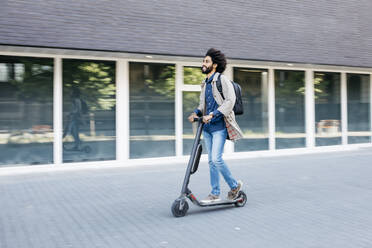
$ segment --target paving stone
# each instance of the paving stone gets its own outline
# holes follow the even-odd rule
[[[89,169],[9,175],[0,176],[0,248],[34,248],[74,247],[81,248],[104,247],[247,247],[264,248],[279,247],[324,248],[334,247],[351,248],[372,248],[372,149],[363,149],[355,151],[237,160],[227,161],[234,176],[244,181],[248,200],[246,206],[242,208],[229,207],[201,208],[191,204],[188,214],[182,218],[174,218],[170,210],[171,204],[179,195],[185,170],[186,164],[161,165],[115,168]],[[197,173],[192,176],[190,187],[197,197],[203,198],[210,192],[208,165],[202,162]],[[220,177],[224,195],[228,190],[227,185]]]

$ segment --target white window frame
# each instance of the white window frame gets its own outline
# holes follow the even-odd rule
[[[348,133],[347,135],[348,129],[348,122],[347,103],[347,83],[346,72],[341,72],[341,113],[342,137],[342,145],[344,146],[348,144]]]
[[[54,134],[53,147],[53,165],[61,165],[63,160],[62,138],[63,126],[63,117],[62,115],[63,111],[62,107],[63,97],[62,68],[62,58],[57,56],[54,59],[53,92],[53,130]]]
[[[315,103],[314,82],[314,71],[312,70],[306,70],[305,73],[305,117],[306,139],[306,146],[307,148],[311,148],[315,147]]]

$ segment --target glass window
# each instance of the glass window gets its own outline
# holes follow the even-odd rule
[[[200,85],[202,82],[206,77],[206,75],[202,74],[201,68],[199,67],[184,67],[184,84],[187,85]]]
[[[187,118],[195,109],[199,104],[199,100],[200,92],[183,92],[183,155],[189,155],[191,152],[192,147],[196,133],[198,124],[197,122],[193,123],[190,123]],[[207,151],[203,143],[203,149],[202,153],[206,155]]]
[[[116,101],[115,62],[109,61],[75,60],[68,59],[64,59],[63,64],[63,162],[70,162],[91,161],[106,160],[116,160],[116,117],[115,113]]]
[[[8,82],[8,78],[9,74],[8,69],[9,66],[5,63],[0,63],[0,82]]]
[[[369,93],[370,81],[369,75],[355,74],[347,74],[347,100],[348,122],[348,144],[361,143],[366,143],[370,142],[370,134],[371,136],[370,127],[370,97]]]
[[[0,165],[27,164],[44,164],[53,163],[53,59],[39,58],[20,57],[0,56]]]
[[[235,151],[243,151],[264,150],[268,150],[268,75],[267,70],[259,69],[238,68],[234,68],[234,81],[240,84],[242,91],[244,114],[236,117],[238,123],[244,134],[244,139],[239,140],[235,145]]]
[[[183,154],[188,156],[191,152],[191,150],[195,136],[197,127],[197,123],[190,123],[187,118],[195,109],[199,104],[199,100],[200,92],[188,92],[184,91],[183,94]],[[185,85],[200,85],[203,80],[205,79],[206,75],[202,74],[200,67],[184,67],[184,76],[183,80]],[[203,153],[206,153],[206,149],[203,149]]]
[[[304,110],[304,98],[305,88],[304,77],[305,73],[301,71],[275,70],[275,99],[276,133],[276,149],[305,147],[305,141],[306,137],[305,133]]]
[[[139,158],[154,157],[171,156],[175,156],[175,66],[167,64],[137,63],[130,63],[130,154],[130,158]]]
[[[317,146],[337,145],[342,143],[341,134],[341,104],[340,95],[341,97],[340,88],[340,73],[322,72],[314,72],[314,83],[315,103],[316,145]]]

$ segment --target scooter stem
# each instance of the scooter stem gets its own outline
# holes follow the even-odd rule
[[[202,131],[204,124],[202,120],[202,118],[196,118],[193,120],[198,121],[198,127],[197,131],[192,148],[191,156],[190,156],[186,172],[185,176],[181,193],[182,196],[182,194],[186,194],[189,192],[188,187],[189,182],[191,173],[191,170],[193,165],[193,161],[196,155],[197,151],[198,144],[200,143],[200,139]]]

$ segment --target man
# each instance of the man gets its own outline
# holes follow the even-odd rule
[[[218,50],[211,48],[207,52],[203,61],[202,68],[202,73],[207,75],[207,78],[203,81],[201,86],[200,103],[198,107],[187,119],[192,123],[196,117],[203,116],[204,127],[203,134],[204,140],[208,153],[208,158],[210,170],[210,182],[213,190],[203,202],[220,201],[220,195],[219,173],[221,173],[231,190],[228,193],[228,199],[232,199],[236,198],[242,186],[242,182],[234,179],[229,169],[222,158],[222,154],[225,142],[227,138],[233,141],[243,137],[241,130],[235,120],[233,109],[236,100],[235,93],[232,83],[222,74],[221,77],[222,92],[225,98],[223,99],[217,88],[216,83],[219,76],[226,69],[226,60],[225,55]]]
[[[80,149],[81,141],[79,136],[81,119],[82,117],[82,103],[80,94],[80,90],[77,88],[73,88],[71,94],[72,103],[72,107],[71,111],[68,116],[69,120],[64,130],[63,134],[63,138],[69,133],[73,136],[74,140],[74,145],[72,149],[73,150],[78,150]]]

